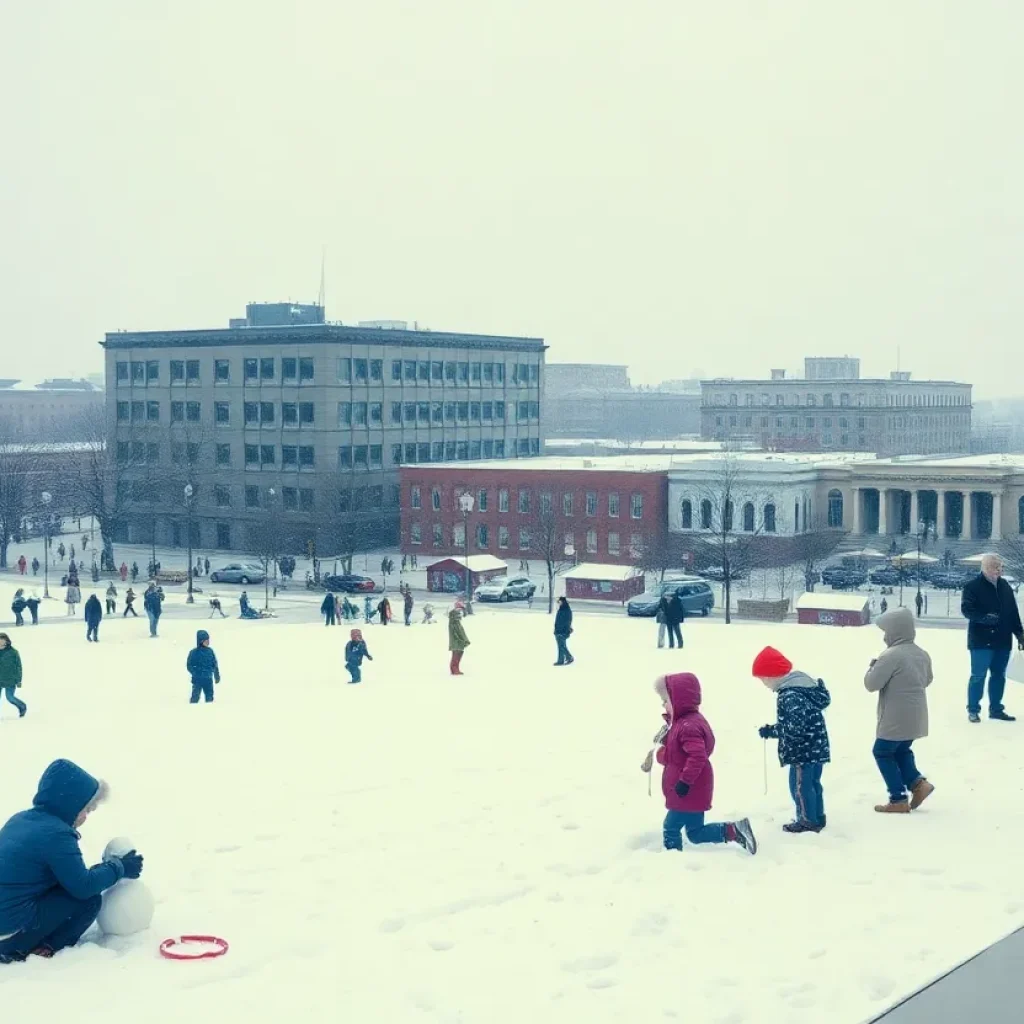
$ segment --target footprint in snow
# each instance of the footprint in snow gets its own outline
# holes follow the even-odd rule
[[[438,939],[430,939],[428,942],[429,947],[436,952],[443,952],[452,950],[454,947],[454,943],[448,940]]]
[[[564,970],[570,973],[579,973],[604,970],[615,965],[618,961],[618,956],[614,954],[606,954],[579,958],[575,960],[566,962],[562,965]]]

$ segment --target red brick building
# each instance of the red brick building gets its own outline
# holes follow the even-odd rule
[[[485,552],[507,560],[540,559],[551,537],[560,555],[586,562],[632,564],[643,546],[663,537],[667,528],[668,469],[671,457],[631,457],[583,458],[544,457],[532,460],[465,462],[408,465],[401,468],[401,552],[431,558],[464,552],[464,526],[468,526],[470,555]],[[466,492],[474,497],[473,511],[464,517],[458,499]]]

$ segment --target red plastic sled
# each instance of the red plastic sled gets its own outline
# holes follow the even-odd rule
[[[159,951],[161,956],[169,960],[186,961],[218,958],[226,954],[230,945],[223,939],[215,936],[203,935],[184,935],[179,937],[166,939],[160,944]],[[175,947],[184,947],[195,943],[211,944],[217,946],[217,950],[206,950],[202,952],[195,952],[175,951]]]

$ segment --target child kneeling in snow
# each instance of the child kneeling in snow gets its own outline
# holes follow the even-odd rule
[[[796,809],[796,820],[783,826],[783,830],[789,833],[820,832],[826,825],[821,779],[824,764],[830,761],[830,744],[823,713],[830,703],[830,695],[823,682],[793,669],[793,665],[783,654],[771,647],[767,647],[758,654],[753,663],[752,674],[777,695],[777,724],[761,726],[758,733],[763,739],[777,738],[780,765],[790,767],[790,790]]]
[[[143,868],[143,858],[134,850],[86,869],[82,856],[77,829],[106,796],[107,787],[72,762],[58,759],[49,765],[42,777],[31,809],[15,814],[0,831],[0,964],[21,961],[31,954],[47,958],[67,947],[74,946],[93,923],[101,908],[101,894],[123,878],[138,879]]]
[[[350,633],[350,639],[345,648],[345,664],[350,676],[350,684],[356,684],[361,682],[361,664],[364,658],[370,661],[374,660],[369,653],[360,629],[352,629]]]
[[[709,723],[699,711],[701,692],[698,678],[689,672],[659,677],[653,686],[663,702],[666,727],[655,738],[655,743],[664,742],[657,750],[657,761],[664,766],[662,786],[668,812],[663,825],[664,847],[670,850],[683,849],[682,833],[685,829],[687,841],[694,844],[736,843],[753,855],[757,853],[757,843],[748,819],[727,823],[704,823],[705,812],[711,809],[714,785],[713,770],[709,759],[715,748],[715,738]],[[649,755],[642,768],[650,772],[652,765]]]

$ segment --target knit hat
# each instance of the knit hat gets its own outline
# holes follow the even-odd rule
[[[353,641],[357,641],[362,640],[362,634],[360,629],[351,629],[350,636]]]
[[[755,677],[764,678],[780,678],[789,674],[793,669],[793,665],[781,652],[770,646],[764,648],[755,658],[752,668],[752,673]]]

